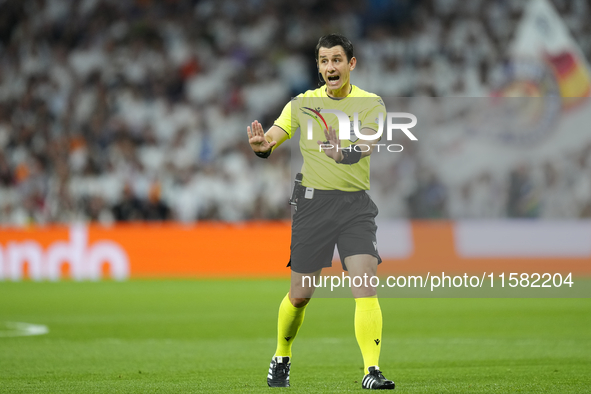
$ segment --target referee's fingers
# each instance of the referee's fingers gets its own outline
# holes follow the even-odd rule
[[[329,129],[329,140],[333,141],[336,140],[336,136],[335,129],[330,126]]]

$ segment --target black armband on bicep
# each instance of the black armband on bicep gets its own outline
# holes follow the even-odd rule
[[[254,152],[256,156],[257,156],[261,158],[266,159],[271,155],[272,149],[270,149],[266,152]]]
[[[343,160],[338,164],[349,164],[349,165],[357,163],[361,160],[362,152],[355,149],[356,145],[352,144],[347,150],[342,150],[343,156]]]

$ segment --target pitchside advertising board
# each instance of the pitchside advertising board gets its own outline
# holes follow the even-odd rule
[[[90,243],[88,241],[88,228],[84,225],[72,225],[69,229],[67,239],[56,240],[44,248],[41,241],[51,230],[29,231],[29,236],[19,242],[15,239],[7,241],[0,245],[0,279],[5,279],[17,281],[27,278],[35,281],[46,280],[56,281],[62,279],[65,273],[63,269],[65,264],[69,269],[69,277],[74,280],[98,280],[103,278],[103,273],[108,272],[110,277],[116,280],[126,280],[130,274],[130,264],[128,255],[123,247],[115,240],[106,239]]]
[[[96,225],[57,226],[21,229],[4,228],[0,235],[0,271],[2,280],[54,280],[67,279],[82,280],[113,279],[122,280],[147,276],[239,276],[272,274],[276,276],[288,273],[283,262],[289,259],[290,222],[252,223],[235,224],[204,223],[191,226],[176,224],[119,225],[107,227]],[[379,268],[386,273],[412,273],[416,269],[447,269],[453,267],[471,270],[487,267],[525,266],[574,271],[579,275],[591,275],[591,221],[472,220],[468,221],[418,221],[379,219],[377,241],[380,254],[388,263]],[[277,236],[280,240],[277,244],[269,245],[269,257],[261,260],[248,236]]]
[[[384,261],[378,271],[383,285],[378,290],[383,297],[591,297],[590,281],[585,279],[591,277],[591,221],[544,221],[537,223],[529,220],[475,221],[416,221],[382,219],[378,221],[378,249]],[[236,224],[202,223],[190,226],[173,223],[121,225],[106,227],[95,225],[56,226],[22,229],[4,229],[0,234],[0,281],[121,280],[145,278],[240,278],[288,277],[290,222]],[[350,297],[350,288],[331,288],[332,279],[325,280],[315,295],[319,297]],[[260,258],[260,251],[251,239],[278,239],[267,247],[264,260]],[[332,267],[322,272],[330,278],[342,277],[340,264],[336,255]],[[526,283],[521,276],[527,274],[530,286],[545,285],[541,289],[520,287]],[[519,278],[519,288],[511,287]],[[410,286],[420,282],[425,287]],[[498,287],[503,279],[506,287]],[[508,293],[497,293],[504,288]],[[537,285],[535,273],[540,276]]]

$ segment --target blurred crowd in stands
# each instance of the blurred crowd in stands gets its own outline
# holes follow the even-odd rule
[[[501,175],[485,170],[461,182],[444,182],[433,168],[425,164],[425,160],[412,153],[403,154],[395,163],[385,163],[374,166],[371,195],[380,209],[380,218],[450,219],[495,219],[510,218],[562,220],[581,218],[591,218],[591,143],[559,159],[544,161],[538,165],[521,163],[506,174]]]
[[[185,222],[204,220],[289,219],[288,197],[291,186],[289,149],[278,149],[267,161],[255,157],[247,143],[246,128],[255,118],[269,128],[290,97],[318,85],[313,50],[320,35],[341,31],[355,43],[359,65],[352,75],[353,84],[383,96],[486,96],[491,69],[506,57],[506,48],[526,2],[521,0],[362,0],[290,0],[0,0],[0,225],[17,225],[95,221],[177,220]],[[486,175],[453,191],[427,169],[419,171],[411,153],[394,171],[401,178],[415,177],[376,197],[390,207],[392,217],[411,218],[514,217],[570,217],[591,216],[591,150],[586,149],[565,166],[549,163],[540,169],[516,168],[508,179],[494,179]],[[591,58],[591,25],[587,20],[591,10],[586,0],[552,0],[587,57]],[[570,205],[556,197],[566,182],[575,182],[573,198],[585,201]]]

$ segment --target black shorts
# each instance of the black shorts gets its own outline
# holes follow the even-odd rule
[[[344,261],[347,256],[365,254],[375,256],[381,264],[381,259],[377,250],[375,217],[378,213],[378,208],[365,191],[352,192],[315,190],[312,199],[300,198],[292,222],[291,253],[289,265],[294,272],[307,274],[332,265],[332,259],[336,243],[343,268],[347,270]]]

